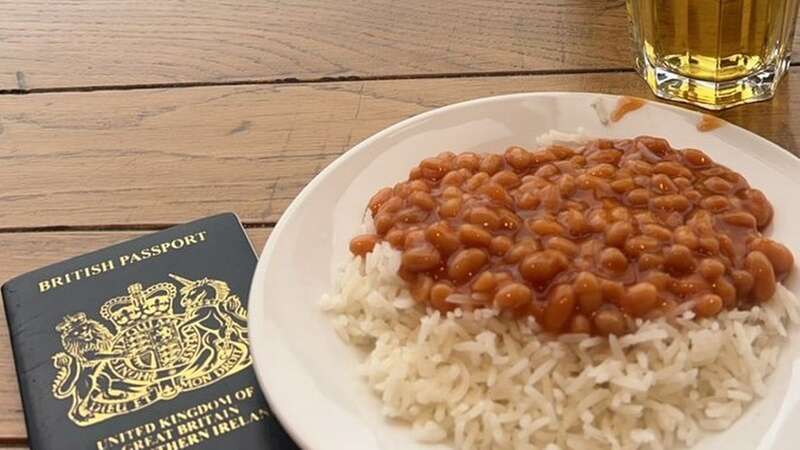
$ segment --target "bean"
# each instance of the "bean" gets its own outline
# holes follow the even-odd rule
[[[450,229],[446,222],[442,221],[430,225],[425,231],[425,238],[444,255],[449,255],[456,251],[461,246],[461,242],[455,232]]]
[[[443,161],[447,162],[448,164],[452,162],[456,155],[451,151],[444,151],[439,153],[436,157]]]
[[[652,237],[660,241],[670,241],[672,238],[672,232],[668,229],[664,227],[657,224],[645,224],[640,227],[642,234],[648,236]]]
[[[493,273],[488,271],[485,271],[478,275],[475,280],[472,284],[473,291],[482,292],[488,293],[494,291],[497,284],[497,282]]]
[[[586,173],[592,176],[602,178],[613,178],[617,170],[615,166],[611,164],[606,163],[602,163],[597,165],[590,168]]]
[[[497,308],[506,309],[515,309],[530,303],[532,299],[532,292],[528,287],[520,283],[509,283],[499,289],[495,295],[493,303]]]
[[[569,160],[574,166],[579,167],[583,167],[587,164],[586,158],[582,155],[573,155]]]
[[[603,250],[599,259],[601,266],[607,271],[616,274],[620,274],[626,271],[628,266],[628,261],[625,255],[618,249],[613,247],[610,247]]]
[[[568,267],[568,262],[565,256],[558,252],[551,250],[542,250],[544,251],[535,252],[525,257],[519,265],[520,274],[527,280],[538,286],[544,285],[552,280],[558,274]]]
[[[426,243],[425,232],[419,229],[411,229],[406,232],[403,245],[403,249],[408,249],[422,245]]]
[[[570,333],[577,334],[591,334],[592,330],[592,325],[589,319],[585,316],[581,314],[575,314],[571,320],[568,328]]]
[[[698,239],[696,235],[689,227],[685,226],[681,226],[676,229],[674,233],[674,239],[676,244],[682,245],[690,249],[696,249],[698,245]]]
[[[447,164],[442,160],[438,158],[428,158],[423,160],[419,167],[422,169],[422,175],[423,177],[434,181],[438,180],[444,176],[448,169]]]
[[[480,160],[479,156],[475,153],[471,152],[465,152],[456,156],[454,162],[455,167],[461,169],[467,169],[473,171],[478,171],[480,164]]]
[[[504,156],[508,164],[512,166],[515,169],[521,171],[527,169],[531,163],[532,158],[531,153],[523,148],[514,146],[516,147],[509,147],[505,152]]]
[[[458,230],[458,234],[459,238],[463,244],[469,247],[488,247],[490,244],[493,236],[487,231],[479,226],[471,224],[462,224]]]
[[[541,202],[542,207],[548,210],[553,211],[558,211],[560,208],[562,199],[561,194],[558,188],[554,185],[549,185],[542,189],[539,194]]]
[[[422,177],[422,170],[421,168],[417,166],[418,167],[413,167],[409,172],[409,179],[412,180],[421,179]]]
[[[792,254],[787,247],[779,243],[769,239],[763,238],[759,238],[750,243],[749,248],[752,250],[756,250],[764,254],[769,260],[774,269],[775,275],[778,280],[782,280],[792,270],[794,258]]]
[[[650,253],[646,253],[639,256],[638,262],[640,270],[647,270],[656,269],[661,267],[663,263],[664,258],[660,255]]]
[[[623,248],[626,255],[633,257],[637,257],[645,253],[654,253],[661,249],[661,244],[658,240],[650,236],[641,235],[629,238],[625,243]]]
[[[535,240],[526,240],[525,241],[521,241],[513,245],[504,256],[504,260],[508,263],[515,264],[521,261],[527,256],[532,254],[537,251],[539,247]]]
[[[616,164],[622,156],[622,152],[612,149],[606,150],[597,150],[592,152],[586,156],[588,162],[597,164],[602,163]]]
[[[668,248],[664,252],[664,266],[667,272],[679,275],[689,273],[695,270],[696,264],[691,251],[688,247],[679,244],[675,244]]]
[[[512,189],[517,187],[522,184],[520,178],[517,174],[512,171],[508,170],[501,170],[492,176],[491,180],[507,189]]]
[[[419,223],[425,220],[428,216],[428,212],[421,209],[417,207],[411,207],[405,208],[399,211],[395,215],[395,219],[396,221],[408,224],[414,224]]]
[[[691,171],[676,162],[670,161],[658,162],[654,167],[654,172],[664,174],[674,178],[681,176],[687,178],[691,178],[692,176]]]
[[[620,305],[625,312],[635,317],[641,317],[647,314],[656,306],[658,299],[658,292],[655,286],[646,282],[642,282],[634,285],[630,287],[620,301]]]
[[[522,219],[510,210],[503,208],[501,208],[495,211],[499,217],[500,221],[500,227],[504,229],[512,231],[516,231],[520,227],[522,223]]]
[[[724,278],[718,278],[712,285],[715,294],[721,298],[723,305],[729,308],[734,307],[736,303],[737,294],[735,286],[728,281]]]
[[[729,210],[732,206],[730,201],[727,197],[720,195],[713,195],[706,197],[700,202],[700,206],[714,213],[718,213],[723,212]]]
[[[453,287],[443,282],[436,282],[431,288],[429,293],[431,305],[438,310],[445,311],[455,309],[456,305],[446,301],[447,297],[454,293]]]
[[[441,217],[446,218],[451,218],[457,216],[461,209],[462,203],[462,199],[458,197],[453,197],[445,200],[440,204],[438,212]]]
[[[540,204],[540,200],[538,196],[530,192],[524,192],[517,198],[516,204],[519,209],[535,209]]]
[[[555,165],[551,164],[545,164],[535,171],[535,176],[539,177],[546,180],[560,173],[560,170]]]
[[[731,191],[733,186],[729,182],[722,178],[717,176],[715,176],[707,179],[703,182],[703,186],[709,191],[713,193],[720,194],[727,194]]]
[[[683,151],[684,160],[688,163],[687,164],[695,168],[704,168],[709,166],[713,161],[706,154],[699,150],[693,149],[687,149]]]
[[[446,199],[453,198],[457,198],[461,199],[463,194],[462,190],[455,186],[447,186],[442,192],[442,197]]]
[[[756,189],[748,189],[744,191],[744,198],[743,205],[756,219],[759,230],[770,223],[774,214],[773,207],[762,192]]]
[[[668,211],[675,211],[682,212],[687,210],[690,206],[689,200],[685,196],[678,194],[672,194],[668,195],[665,195],[652,198],[649,202],[651,208],[654,209]]]
[[[619,221],[612,224],[606,231],[605,238],[608,245],[616,247],[622,247],[631,235],[633,232],[633,226],[628,222]]]
[[[698,247],[696,250],[700,253],[713,256],[719,254],[719,242],[716,238],[709,236],[705,236],[698,239]]]
[[[564,159],[569,158],[575,155],[575,151],[568,147],[560,145],[552,145],[548,147],[548,150],[554,154],[557,159]]]
[[[599,309],[602,304],[602,292],[600,284],[596,276],[590,272],[585,271],[578,274],[574,282],[574,291],[581,311],[589,315]]]
[[[558,159],[552,151],[546,149],[542,150],[534,151],[531,155],[531,163],[534,165],[538,165],[554,161]]]
[[[357,256],[364,256],[372,251],[379,239],[379,236],[372,234],[363,234],[355,237],[350,241],[349,248],[352,253]]]
[[[641,188],[636,189],[632,190],[626,194],[625,199],[628,204],[636,207],[648,204],[650,197],[650,193],[647,189]]]
[[[478,206],[469,210],[468,217],[469,222],[475,225],[480,226],[487,230],[497,230],[501,225],[501,221],[499,216],[492,210],[483,206]]]
[[[717,259],[713,258],[705,258],[699,263],[698,270],[703,277],[710,281],[715,280],[724,274],[726,269],[725,265]]]
[[[643,279],[642,281],[647,282],[651,284],[656,287],[659,291],[663,291],[667,289],[673,280],[669,275],[663,272],[656,270],[651,270]]]
[[[434,209],[437,204],[435,200],[431,195],[426,192],[422,191],[415,191],[410,194],[408,198],[408,202],[416,206],[425,211],[430,211]]]
[[[609,217],[612,222],[623,221],[630,221],[632,218],[630,211],[628,208],[622,206],[618,206],[612,208],[609,213]]]
[[[666,175],[662,174],[654,174],[651,179],[651,186],[654,191],[659,194],[670,194],[677,193],[678,189],[674,182]]]
[[[430,292],[433,285],[433,280],[431,277],[424,275],[420,275],[411,286],[410,291],[412,297],[418,302],[423,303],[427,301],[430,297]]]
[[[513,205],[513,198],[508,193],[505,188],[498,184],[490,181],[478,188],[477,192],[486,196],[492,201],[503,206],[509,206]]]
[[[583,213],[575,209],[569,209],[559,213],[558,218],[559,223],[568,231],[571,236],[576,237],[582,237],[590,231],[587,221]]]
[[[514,243],[512,239],[506,236],[494,236],[490,244],[490,249],[493,255],[502,256],[506,254],[512,247]]]
[[[488,173],[489,175],[493,175],[497,172],[501,170],[504,164],[503,158],[499,155],[495,154],[485,154],[481,156],[480,163],[479,167],[480,171]]]
[[[549,238],[546,242],[545,247],[549,249],[558,251],[562,253],[571,258],[576,256],[578,253],[578,247],[573,241],[557,236]]]
[[[465,182],[462,186],[464,190],[471,192],[475,191],[483,185],[490,180],[490,175],[484,172],[477,172]]]
[[[604,209],[600,209],[590,212],[588,223],[591,230],[595,232],[601,232],[605,230],[608,225],[608,214]]]
[[[710,287],[709,283],[704,278],[699,275],[694,274],[683,278],[675,280],[668,288],[676,295],[683,298],[689,298],[696,294],[709,291]]]
[[[701,317],[712,317],[718,314],[721,310],[723,305],[723,301],[720,296],[712,294],[705,294],[696,298],[695,301],[694,311]]]
[[[396,195],[392,195],[391,197],[381,204],[381,205],[378,209],[378,214],[383,213],[393,213],[397,211],[402,208],[404,202],[402,198]]]
[[[467,178],[461,172],[455,171],[451,171],[444,175],[439,185],[446,186],[451,186],[455,187],[459,186],[465,182]]]
[[[731,275],[733,284],[738,294],[739,298],[744,298],[749,295],[754,285],[754,279],[753,275],[749,272],[745,270],[734,270]]]
[[[672,179],[672,180],[678,189],[682,191],[690,189],[692,186],[692,184],[690,180],[684,177],[677,177]]]
[[[621,282],[603,279],[602,278],[600,282],[604,300],[611,303],[618,304],[625,293],[624,285]]]
[[[593,320],[595,328],[599,334],[605,336],[613,334],[618,336],[625,333],[627,326],[622,312],[615,308],[610,308],[597,311],[594,315]]]
[[[532,233],[541,236],[553,235],[558,236],[564,236],[564,230],[562,226],[553,220],[549,219],[536,219],[528,224],[528,227]]]
[[[448,265],[448,276],[453,280],[457,282],[462,282],[472,277],[476,272],[486,264],[488,260],[488,256],[484,251],[473,248],[458,251],[452,256]]]
[[[390,213],[378,213],[374,219],[374,226],[376,230],[379,235],[385,235],[390,228],[394,225],[394,219]]]
[[[627,177],[612,181],[610,184],[611,189],[618,193],[624,193],[630,191],[635,188],[635,185],[632,178]]]
[[[408,196],[412,191],[411,187],[409,182],[401,182],[394,185],[393,192],[395,196],[400,198],[401,200]]]
[[[544,313],[544,319],[542,325],[545,330],[554,333],[560,331],[569,321],[574,311],[576,303],[574,292],[571,286],[567,285],[558,285],[553,288],[548,298],[548,303]]]
[[[643,175],[648,176],[652,174],[653,170],[653,166],[645,161],[635,160],[627,160],[622,166],[630,170],[634,173],[638,175]]]
[[[402,266],[413,272],[418,272],[427,271],[435,268],[441,264],[441,258],[439,253],[431,246],[417,246],[404,251],[402,254]]]
[[[734,212],[730,212],[721,214],[718,217],[723,221],[728,224],[739,227],[747,228],[755,230],[757,227],[757,222],[754,216],[748,212],[742,211],[738,211]]]
[[[378,211],[383,204],[391,198],[393,193],[392,189],[387,187],[380,190],[371,198],[368,204],[371,211],[374,216]]]
[[[561,197],[569,197],[573,195],[576,191],[577,187],[575,179],[572,175],[568,174],[564,174],[559,178],[558,183],[559,192]]]
[[[753,277],[752,297],[759,303],[767,302],[774,294],[776,289],[776,281],[773,267],[768,258],[764,253],[756,250],[749,253],[746,257],[744,263],[744,267]]]
[[[393,228],[385,234],[384,239],[391,244],[394,248],[401,248],[404,246],[405,236],[405,232],[402,230],[397,228]]]

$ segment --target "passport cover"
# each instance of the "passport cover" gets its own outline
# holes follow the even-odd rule
[[[222,214],[182,225],[116,245],[31,272],[7,282],[2,288],[31,449],[36,450],[89,449],[95,450],[262,449],[297,448],[268,409],[251,367],[246,314],[247,299],[256,261],[255,253],[236,215]]]

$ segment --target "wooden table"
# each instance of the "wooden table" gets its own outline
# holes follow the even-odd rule
[[[37,267],[171,225],[223,211],[239,213],[258,249],[290,201],[315,174],[353,145],[390,124],[429,109],[475,97],[526,91],[591,91],[652,97],[644,84],[632,71],[624,0],[447,1],[323,0],[156,1],[122,2],[107,0],[23,0],[4,3],[0,26],[0,282]],[[773,101],[733,109],[719,115],[798,153],[795,131],[800,132],[800,68],[793,68]],[[26,435],[6,327],[0,327],[0,448],[26,448]]]

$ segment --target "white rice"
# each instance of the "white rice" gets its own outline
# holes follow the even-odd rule
[[[624,336],[605,338],[570,335],[549,338],[539,333],[534,320],[503,320],[490,310],[444,314],[419,307],[412,299],[405,282],[396,275],[401,254],[383,242],[364,258],[353,258],[344,269],[333,294],[323,298],[322,306],[332,314],[335,327],[342,339],[366,350],[361,370],[370,387],[382,399],[384,416],[409,422],[414,437],[422,442],[451,442],[459,449],[544,449],[548,450],[641,449],[665,449],[694,445],[704,432],[727,429],[754,399],[765,394],[767,376],[774,370],[781,346],[787,344],[787,327],[800,321],[799,301],[781,285],[772,301],[750,310],[724,312],[714,319],[693,320],[691,310],[673,319],[639,322],[638,332]]]

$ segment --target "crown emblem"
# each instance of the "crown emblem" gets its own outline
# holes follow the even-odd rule
[[[100,311],[101,316],[119,328],[127,326],[135,322],[148,320],[155,317],[173,315],[173,299],[176,295],[176,287],[170,283],[159,283],[144,290],[140,282],[128,286],[128,295],[112,298],[103,305]]]

